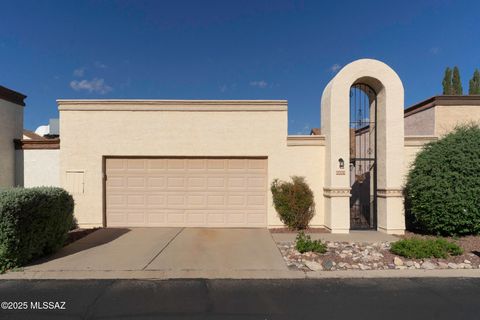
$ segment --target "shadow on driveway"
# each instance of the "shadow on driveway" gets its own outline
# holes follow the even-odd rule
[[[97,230],[86,236],[80,239],[69,244],[61,249],[57,252],[53,254],[39,259],[30,264],[30,266],[41,264],[47,261],[64,257],[75,254],[81,251],[87,250],[95,247],[103,245],[115,240],[131,230],[127,228],[105,228]]]

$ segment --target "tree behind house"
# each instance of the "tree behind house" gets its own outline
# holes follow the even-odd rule
[[[445,95],[449,95],[453,94],[452,85],[452,71],[448,66],[445,71],[445,73],[444,78],[442,82],[443,88],[443,94]]]
[[[480,95],[480,71],[479,73],[478,69],[475,69],[473,76],[469,83],[469,95]]]
[[[463,95],[463,90],[460,77],[460,73],[458,68],[456,65],[453,70],[452,85],[452,94],[455,95]]]

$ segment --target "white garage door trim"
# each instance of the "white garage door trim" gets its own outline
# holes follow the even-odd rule
[[[104,157],[105,174],[104,189],[104,213],[105,225],[109,227],[267,227],[267,165],[268,161],[266,157]]]

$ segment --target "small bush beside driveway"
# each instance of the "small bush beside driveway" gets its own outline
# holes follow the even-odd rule
[[[14,188],[0,191],[0,273],[8,269],[20,267],[32,260],[56,251],[64,245],[68,232],[73,226],[73,214],[74,202],[72,196],[62,189],[54,187],[40,187],[36,188]]]

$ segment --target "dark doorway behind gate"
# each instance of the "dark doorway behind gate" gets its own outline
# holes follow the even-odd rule
[[[368,84],[359,83],[353,85],[350,90],[350,184],[351,188],[350,209],[350,223],[351,229],[375,229],[377,222],[377,198],[376,194],[377,184],[376,167],[377,163],[376,158],[376,139],[377,141],[376,126],[377,96],[375,91]]]

